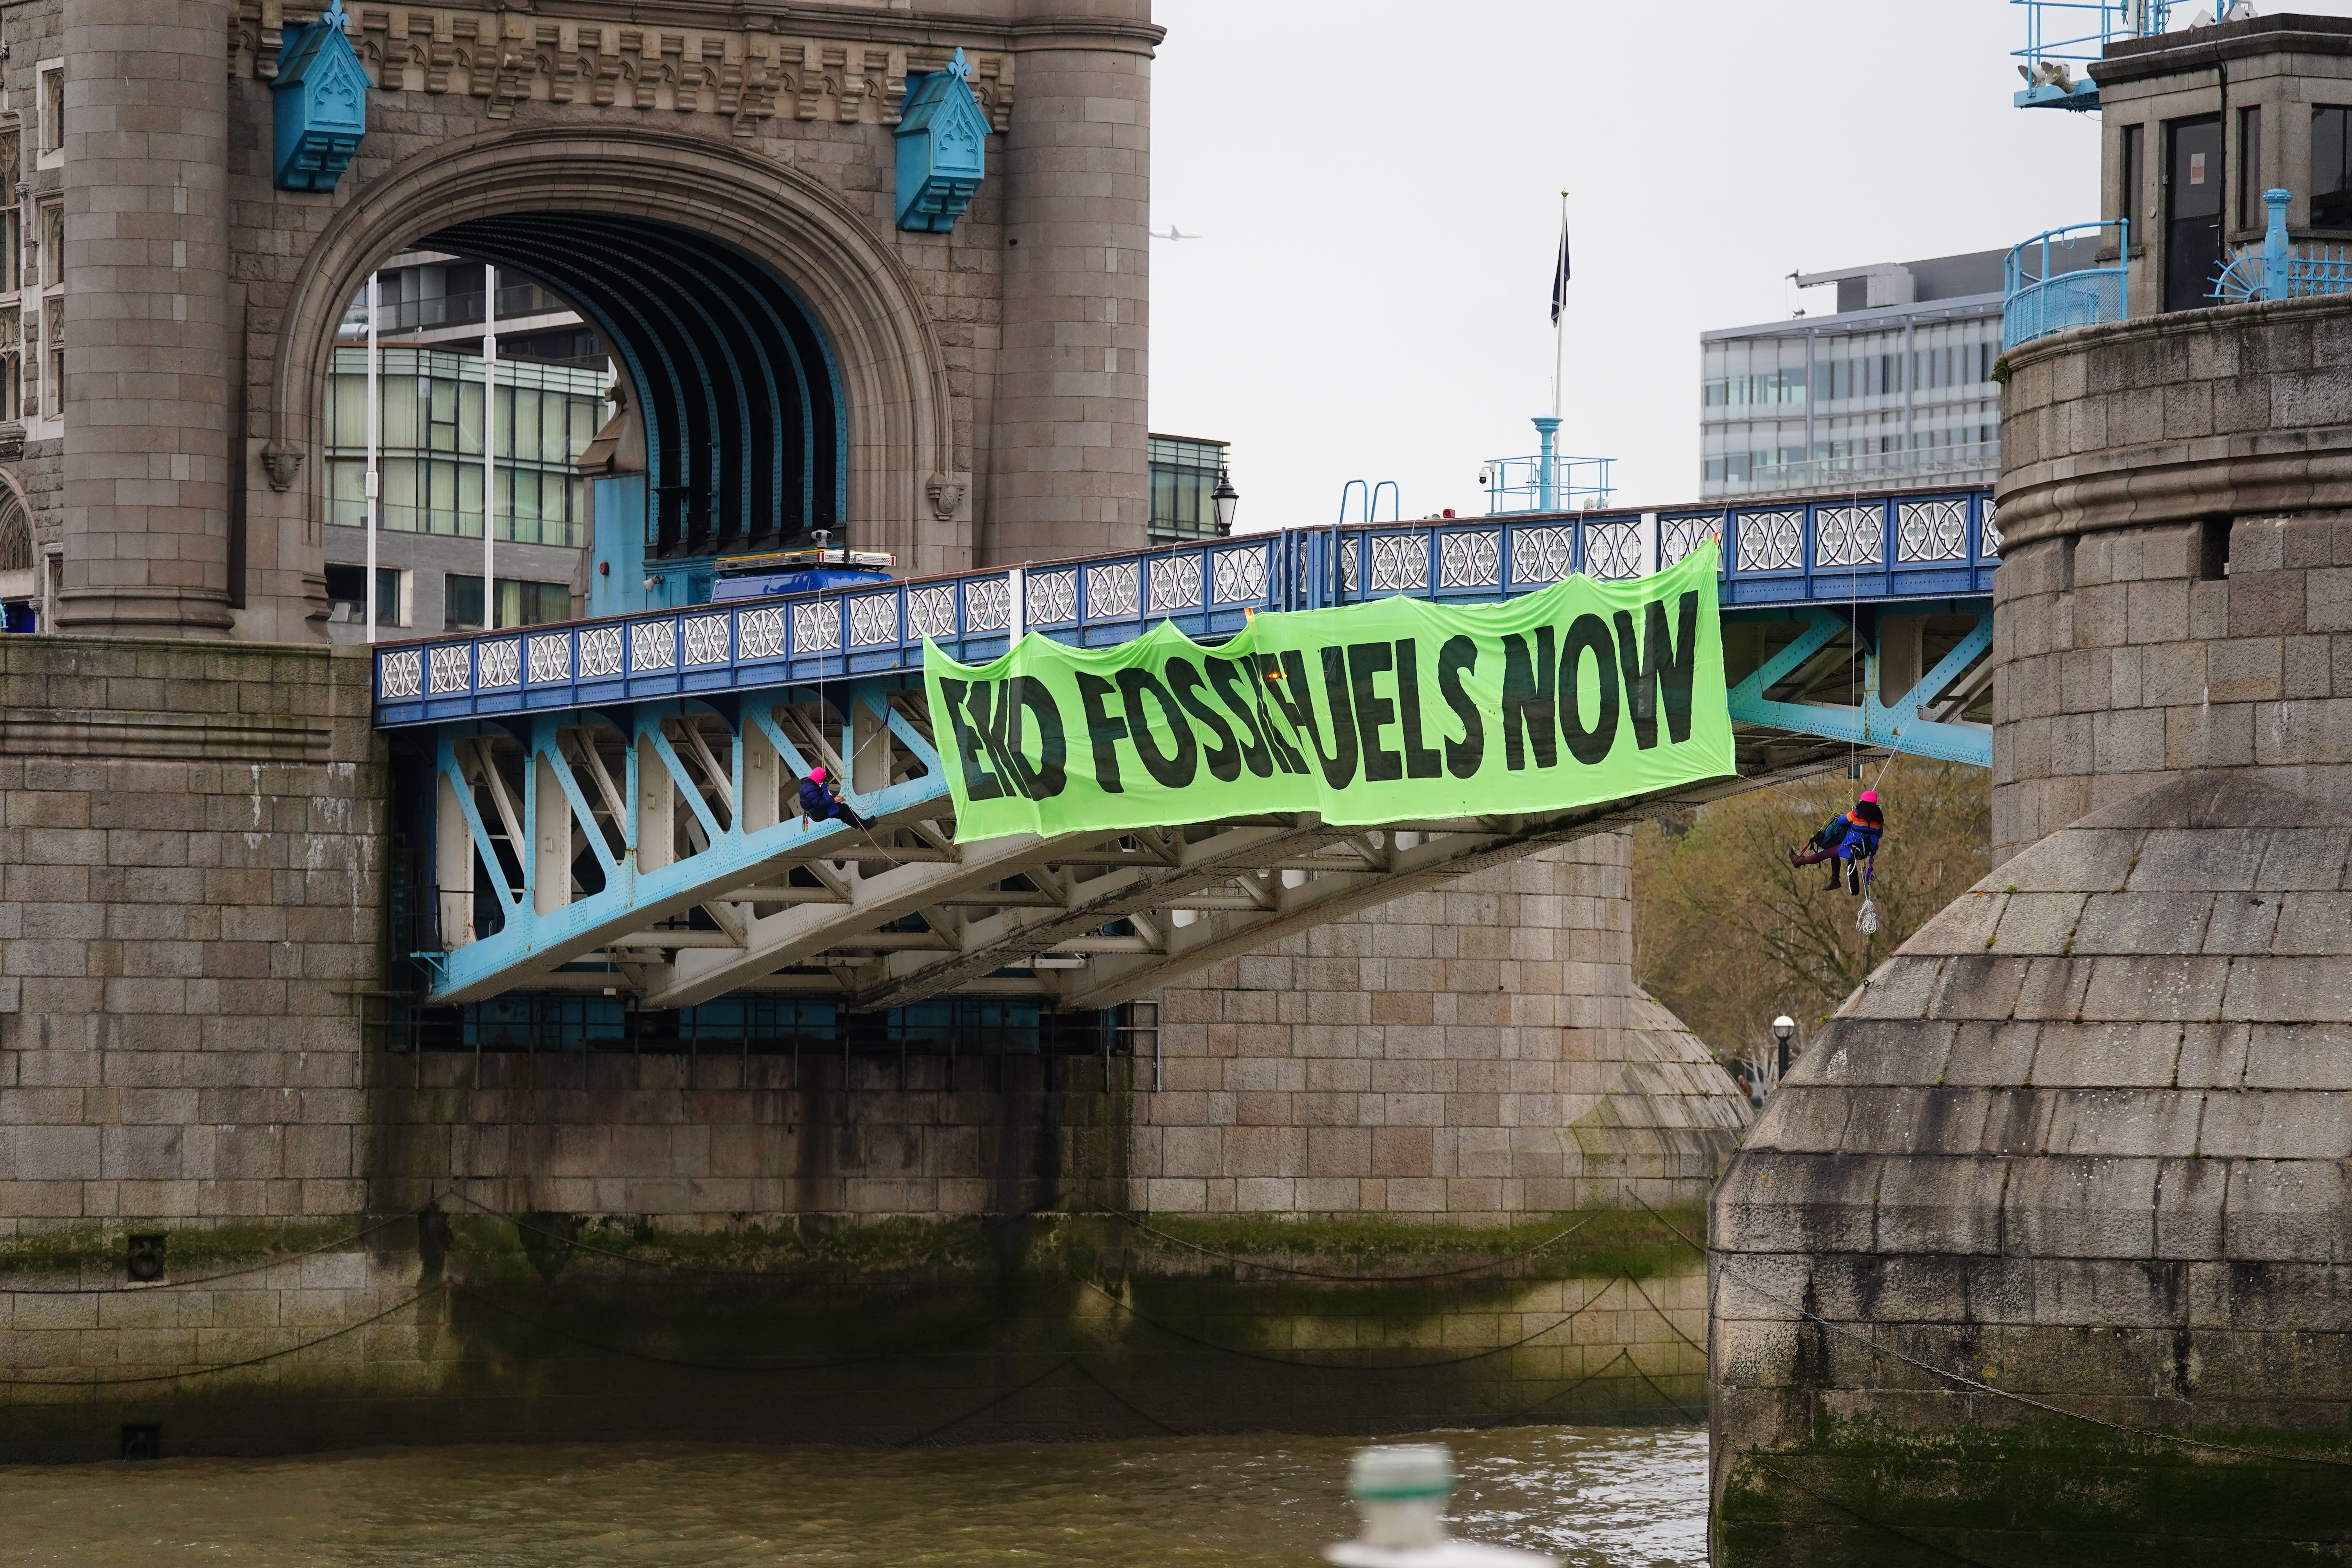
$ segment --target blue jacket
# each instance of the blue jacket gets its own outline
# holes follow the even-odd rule
[[[1812,841],[1817,847],[1829,849],[1839,858],[1860,858],[1874,856],[1884,832],[1884,826],[1864,823],[1849,813],[1827,822]]]
[[[812,822],[834,818],[840,810],[840,803],[832,796],[824,784],[811,779],[803,779],[798,785],[798,800],[803,812]]]

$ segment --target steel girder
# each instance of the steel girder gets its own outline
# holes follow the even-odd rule
[[[1990,605],[1972,609],[1973,626],[1964,637],[1890,704],[1880,700],[1885,658],[1870,630],[1873,617],[1821,606],[1790,613],[1803,627],[1798,636],[1731,688],[1728,705],[1734,723],[1990,768],[1991,762],[1991,727],[1958,719],[1990,681],[1993,616]],[[1858,704],[1809,700],[1776,700],[1766,696],[1843,637],[1852,636],[1862,656]]]
[[[952,809],[919,689],[894,677],[705,704],[686,700],[444,726],[434,737],[431,827],[415,837],[435,847],[441,945],[417,957],[431,973],[430,1002],[467,1003],[520,988],[606,988],[656,1009],[690,1005],[736,990],[802,991],[880,1010],[950,993],[1033,995],[1066,1006],[1107,1006],[1281,937],[1504,860],[1624,824],[1658,803],[1696,803],[1756,783],[1729,778],[1659,797],[1538,816],[1418,822],[1375,829],[1328,826],[1308,812],[1155,828],[954,844]],[[848,800],[877,825],[871,835],[797,816],[793,787],[817,763],[849,780]],[[1830,749],[1814,744],[1778,776],[1829,765]]]

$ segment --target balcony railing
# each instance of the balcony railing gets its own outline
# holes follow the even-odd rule
[[[1752,466],[1743,487],[1735,489],[1729,481],[1723,483],[1725,495],[1759,499],[1768,496],[1889,489],[1935,483],[1966,484],[1990,483],[2000,470],[2000,447],[1998,440],[1825,458]]]
[[[2076,224],[2048,231],[2011,247],[2005,263],[2003,350],[2069,329],[2126,320],[2128,309],[2126,259],[2129,254],[2128,220],[2117,219]],[[2072,234],[2112,228],[2117,230],[2116,266],[2087,268],[2052,272],[2052,243]]]

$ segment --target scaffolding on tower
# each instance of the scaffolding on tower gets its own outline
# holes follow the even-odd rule
[[[2090,110],[2098,108],[2098,91],[2090,67],[2100,59],[2112,41],[2160,35],[2168,29],[2172,0],[2011,0],[2027,12],[2027,45],[2013,53],[2026,86],[2012,98],[2016,107]]]

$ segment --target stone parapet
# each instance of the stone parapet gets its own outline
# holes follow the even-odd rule
[[[2195,521],[2263,512],[2352,506],[2352,300],[2332,297],[2174,313],[2056,334],[2011,351],[2002,404],[2002,475],[1997,493],[2005,547],[2113,529]]]

